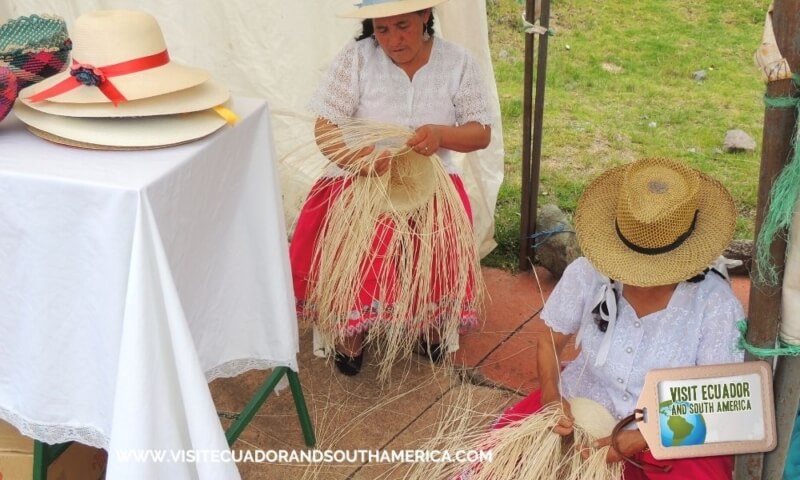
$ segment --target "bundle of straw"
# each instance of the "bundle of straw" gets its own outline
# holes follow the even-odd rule
[[[440,430],[431,444],[449,450],[478,450],[491,453],[491,461],[466,467],[462,464],[437,465],[434,473],[429,466],[413,470],[405,478],[423,480],[502,480],[506,479],[529,480],[619,480],[622,476],[622,462],[610,464],[605,461],[610,446],[599,448],[590,448],[593,441],[610,435],[616,423],[613,417],[602,405],[586,398],[572,398],[569,403],[575,420],[573,435],[566,437],[554,433],[553,429],[564,414],[563,408],[557,404],[546,405],[542,410],[523,419],[515,421],[501,428],[487,430],[484,426],[479,430],[458,419],[450,419],[451,430],[446,432]],[[589,448],[589,458],[584,458],[581,451]]]
[[[483,295],[479,261],[470,222],[458,193],[437,156],[421,156],[404,145],[413,132],[401,127],[362,121],[351,121],[318,135],[316,141],[319,149],[332,159],[352,157],[349,164],[340,163],[350,172],[347,185],[331,204],[313,255],[316,272],[309,285],[307,302],[314,305],[318,330],[327,345],[340,344],[349,333],[348,321],[361,307],[357,303],[365,273],[370,272],[376,276],[378,285],[369,303],[377,320],[369,326],[366,342],[376,347],[380,378],[385,380],[396,360],[411,354],[421,337],[429,341],[431,332],[436,331],[442,340],[458,335],[463,310],[478,311]],[[379,160],[386,150],[392,155],[390,170],[383,175],[360,176],[363,166]],[[354,159],[352,153],[376,145],[370,154]]]

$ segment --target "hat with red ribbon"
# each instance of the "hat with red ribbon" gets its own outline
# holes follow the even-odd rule
[[[20,97],[30,102],[45,101],[67,103],[112,103],[116,105],[128,101],[152,97],[191,88],[209,80],[209,74],[205,70],[181,65],[170,58],[163,35],[155,18],[143,11],[109,10],[93,12],[80,16],[75,22],[72,34],[73,45],[71,65],[69,69],[34,85],[20,93]]]

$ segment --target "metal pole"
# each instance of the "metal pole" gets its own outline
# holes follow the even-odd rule
[[[525,35],[524,89],[523,94],[523,138],[522,143],[521,206],[519,268],[524,271],[530,268],[531,243],[530,232],[535,229],[536,215],[535,207],[531,214],[531,196],[538,197],[538,184],[533,184],[531,180],[531,169],[532,158],[531,154],[532,114],[533,67],[535,38],[536,34],[530,33]],[[526,0],[526,20],[532,25],[535,21],[535,0]]]
[[[534,37],[538,34],[531,33],[526,36],[524,91],[523,146],[522,190],[519,268],[524,271],[530,268],[534,252],[532,251],[533,241],[531,236],[535,233],[539,185],[542,138],[542,130],[546,76],[548,34],[539,34],[539,43],[536,58],[536,81],[535,102],[532,102]],[[539,22],[544,29],[549,28],[549,18],[550,0],[541,0]],[[526,20],[531,24],[535,23],[535,0],[528,0],[526,6]]]
[[[756,239],[769,205],[769,193],[775,179],[792,155],[792,142],[796,121],[796,110],[791,108],[765,109],[761,160],[756,217]],[[754,285],[750,292],[747,341],[754,346],[768,348],[773,346],[777,335],[781,306],[781,286],[769,287]],[[800,72],[800,57],[795,45],[800,25],[800,0],[774,0],[772,20],[778,46],[794,72]],[[748,454],[736,456],[735,480],[757,480],[776,477],[764,477],[764,454]],[[767,83],[767,95],[771,97],[796,96],[791,79]],[[772,244],[771,251],[776,267],[783,270],[786,243],[781,239],[777,239]],[[748,354],[746,360],[754,360],[752,356]]]

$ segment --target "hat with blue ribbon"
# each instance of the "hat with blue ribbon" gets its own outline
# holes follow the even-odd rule
[[[363,19],[380,18],[414,12],[430,8],[442,3],[447,0],[363,0],[356,9],[340,14],[341,17]]]

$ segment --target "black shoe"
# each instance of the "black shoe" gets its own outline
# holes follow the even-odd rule
[[[355,376],[360,372],[364,354],[363,351],[357,356],[353,357],[337,352],[335,354],[335,364],[339,372],[347,376]]]
[[[444,355],[441,344],[439,343],[432,343],[430,344],[425,340],[421,338],[418,344],[418,354],[429,357],[434,363],[442,363]]]

